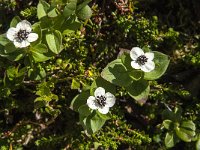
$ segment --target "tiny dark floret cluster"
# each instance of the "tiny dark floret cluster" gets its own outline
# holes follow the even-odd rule
[[[106,103],[106,97],[101,95],[102,96],[97,96],[96,101],[97,99],[97,103],[101,106],[104,107]]]
[[[144,55],[142,55],[138,57],[136,61],[139,65],[143,65],[147,62],[148,58]]]
[[[25,30],[19,30],[19,32],[17,34],[17,40],[18,38],[19,42],[23,42],[22,41],[27,39],[29,34],[31,34]]]

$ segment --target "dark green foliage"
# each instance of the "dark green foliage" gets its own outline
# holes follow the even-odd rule
[[[117,115],[113,115],[109,121],[107,123],[103,129],[89,137],[89,140],[92,141],[88,143],[88,139],[87,141],[78,141],[82,144],[79,144],[79,149],[85,149],[86,147],[90,148],[93,147],[99,147],[104,149],[108,148],[109,149],[116,149],[128,146],[133,147],[140,147],[142,145],[148,144],[151,142],[151,138],[150,138],[143,132],[135,130],[133,130],[130,124],[129,124],[124,120],[123,119],[123,113],[119,114],[121,113],[117,112]],[[114,111],[119,111],[118,108]]]

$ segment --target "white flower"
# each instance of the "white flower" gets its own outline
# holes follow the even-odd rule
[[[101,113],[103,114],[107,114],[109,112],[109,108],[113,106],[115,104],[115,100],[116,100],[115,96],[109,92],[105,93],[105,89],[101,87],[99,87],[95,90],[94,95],[95,96],[89,96],[89,98],[87,100],[87,105],[92,109],[97,110]]]
[[[132,60],[131,62],[131,66],[136,69],[140,69],[145,72],[149,72],[153,70],[154,70],[155,66],[155,63],[153,61],[154,57],[154,53],[149,52],[145,53],[144,52],[141,48],[137,47],[133,47],[130,52],[130,56]]]
[[[32,31],[31,25],[28,21],[24,20],[20,22],[19,22],[16,27],[17,28],[11,27],[7,32],[7,38],[11,41],[13,41],[14,45],[19,48],[23,48],[29,46],[31,41],[32,42],[33,42],[37,40],[38,38],[38,34],[30,32]]]

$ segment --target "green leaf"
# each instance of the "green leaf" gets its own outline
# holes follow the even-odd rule
[[[30,47],[30,50],[36,52],[43,54],[43,53],[47,53],[48,51],[48,49],[46,45],[44,44],[40,44],[42,43],[38,44],[32,47]]]
[[[35,46],[30,48],[30,51],[32,56],[36,63],[37,62],[43,62],[50,59],[51,57],[46,55],[48,51],[48,49],[46,45],[44,44],[37,44],[39,45],[35,45]]]
[[[88,19],[92,16],[92,12],[91,8],[87,5],[86,6],[79,10],[77,13],[78,18],[84,20]]]
[[[103,114],[98,111],[96,111],[96,112],[100,118],[104,119],[105,120],[109,120],[111,118],[111,114],[110,113],[106,114]]]
[[[71,88],[72,89],[79,89],[80,87],[80,81],[79,83],[76,79],[72,79]]]
[[[65,31],[63,30],[71,30],[75,31],[79,29],[80,29],[81,25],[81,23],[79,21],[71,19],[69,19],[65,21],[62,26],[61,29],[61,30]]]
[[[97,89],[95,88],[102,87],[104,88],[106,92],[111,92],[109,93],[115,94],[116,93],[116,89],[115,85],[114,85],[100,77],[99,76],[96,80],[95,79],[91,85],[90,92],[91,95],[94,95],[94,91]]]
[[[18,69],[17,77],[19,77],[24,76],[27,70],[27,67],[25,67],[23,68],[19,70]]]
[[[129,72],[129,75],[133,80],[137,80],[136,81],[141,79],[143,76],[143,72],[139,70],[133,70]]]
[[[6,54],[11,53],[17,50],[19,50],[24,51],[21,49],[16,48],[14,44],[10,42],[11,43],[6,44],[4,50],[4,51]]]
[[[161,134],[154,134],[153,137],[153,141],[157,142],[155,143],[160,143],[162,141],[161,136]]]
[[[6,34],[1,34],[0,37],[0,45],[4,46],[10,42],[6,36]]]
[[[94,146],[94,149],[98,149],[102,144],[97,142],[93,142]]]
[[[54,8],[50,10],[47,15],[48,17],[53,18],[58,16],[57,11],[57,10],[58,9]]]
[[[66,5],[64,9],[63,14],[65,17],[69,17],[71,15],[75,13],[77,2],[77,0],[69,0],[69,1]]]
[[[32,46],[36,45],[41,42],[42,38],[42,34],[41,27],[39,22],[38,22],[32,25],[32,27],[33,33],[37,33],[38,35],[38,39],[36,41],[31,43],[31,47]]]
[[[130,51],[125,50],[127,51],[123,50],[123,52],[121,49],[120,53],[121,53],[119,57],[122,61],[122,62],[127,69],[127,70],[131,70],[129,71],[134,70],[136,70],[132,68],[131,63],[132,60],[130,56]]]
[[[91,129],[89,128],[87,128],[86,124],[87,118],[88,117],[80,114],[79,115],[79,121],[82,126],[86,131],[90,130],[91,133]]]
[[[45,31],[50,30],[48,29],[53,27],[53,19],[49,19],[49,17],[45,16],[40,19],[40,23],[41,29],[45,29],[47,30]],[[42,30],[44,31],[46,30]],[[56,18],[57,18],[57,17],[56,16]],[[45,34],[44,33],[44,35],[45,35]]]
[[[74,97],[70,105],[70,108],[75,111],[78,111],[79,107],[86,104],[87,102],[87,100],[90,95],[90,91],[88,89],[87,91],[83,91],[83,92]]]
[[[121,59],[117,59],[113,61],[106,66],[101,73],[101,77],[109,82],[119,86],[127,86],[131,84],[132,82],[132,80],[129,75],[125,66],[122,64]]]
[[[14,52],[9,54],[7,58],[10,60],[15,61],[17,61],[21,59],[25,56],[25,53],[23,51],[19,50]]]
[[[66,18],[62,15],[58,15],[58,16],[52,19],[53,21],[53,25],[54,23],[53,28],[56,30],[60,30],[58,31],[62,32],[61,28],[63,24],[66,20]]]
[[[200,150],[200,135],[196,143],[196,150]]]
[[[42,0],[40,0],[37,6],[37,13],[38,19],[40,19],[47,15],[47,12],[50,7],[50,5],[46,2]]]
[[[153,60],[155,64],[155,69],[153,71],[149,72],[145,72],[144,75],[144,79],[149,80],[154,80],[160,78],[165,72],[166,71],[170,61],[168,56],[162,53],[155,51],[153,51],[154,55],[154,60]]]
[[[187,128],[180,127],[180,129],[188,135],[190,135],[188,136],[192,139],[190,140],[193,140],[196,134],[195,131]]]
[[[194,131],[196,130],[196,127],[194,123],[192,122],[194,121],[188,120],[186,121],[182,121],[181,123],[181,127]]]
[[[141,103],[141,104],[145,103],[148,97],[148,96],[150,89],[148,81],[144,80],[140,80],[136,81],[133,81],[132,84],[126,87],[125,88],[130,96]]]
[[[90,109],[89,111],[87,106],[86,106],[81,106],[79,109],[79,114],[80,114],[79,116],[80,122],[83,127],[87,132],[88,134],[92,134],[97,131],[100,130],[105,123],[106,119],[104,119],[97,114],[96,111],[92,111],[91,113]]]
[[[18,71],[18,68],[13,67],[15,66],[11,66],[6,70],[7,78],[8,76],[9,80],[13,80],[16,76]]]
[[[78,108],[79,115],[80,114],[82,116],[86,117],[90,115],[92,111],[91,111],[87,105],[86,104],[81,106]]]
[[[186,142],[191,142],[192,141],[192,137],[193,139],[195,135],[195,132],[191,130],[189,130],[185,128],[179,127],[181,128],[178,127],[174,130],[176,131],[176,135],[182,140]]]
[[[53,26],[55,30],[59,30],[61,33],[65,30],[71,30],[75,31],[79,29],[80,29],[80,28],[82,24],[77,18],[76,16],[71,16],[70,18],[66,19],[67,18],[62,15],[60,15],[54,19],[53,20],[54,26]]]
[[[10,24],[10,27],[16,27],[16,26],[21,20],[19,16],[15,16],[12,20]]]
[[[165,138],[165,146],[169,148],[173,147],[175,145],[174,138],[174,134],[171,132],[167,132]]]
[[[173,123],[171,120],[164,120],[163,123],[164,127],[169,130],[171,127]]]
[[[51,91],[50,86],[51,88],[51,83],[49,82],[43,82],[39,84],[38,83],[36,95],[41,96],[50,96],[52,94]]]
[[[142,50],[146,53],[147,52],[151,52],[151,50],[149,46],[147,45],[146,45],[142,47]]]
[[[46,34],[46,40],[49,47],[49,48],[53,53],[58,54],[62,51],[62,36],[60,32],[61,31],[55,30],[54,32]]]
[[[100,129],[101,129],[101,128],[105,123],[106,120],[105,120],[101,118],[94,112],[93,113],[86,117],[80,116],[80,122],[84,128],[87,132],[88,134],[92,134]]]
[[[38,66],[35,67],[31,69],[29,69],[28,73],[28,77],[32,80],[40,80],[46,77],[46,73],[44,69],[44,67],[43,69],[39,63]]]
[[[87,5],[88,3],[92,1],[93,0],[85,0],[85,1],[78,5],[77,7],[77,11],[81,10],[81,9]]]
[[[9,66],[7,70],[6,69],[7,78],[8,76],[9,80],[13,80],[14,78],[18,78],[24,76],[24,75],[26,71],[26,67],[23,68],[19,70],[19,66],[15,67],[13,66]]]
[[[41,82],[39,85],[38,83],[36,95],[40,96],[38,97],[33,101],[36,102],[43,101],[48,103],[53,100],[57,100],[56,101],[58,100],[58,96],[52,93],[51,91],[52,83],[50,82]],[[46,110],[49,112],[50,111],[51,113],[52,109],[49,105],[49,108],[46,108],[50,110]]]
[[[92,133],[94,133],[102,128],[102,127],[105,123],[106,120],[101,118],[102,117],[98,117],[100,116],[96,114],[95,116],[94,114],[94,116],[90,118],[90,116],[87,120],[86,125],[90,127],[92,131]]]
[[[3,50],[1,51],[0,52],[0,56],[5,57],[10,60],[13,61],[17,61],[23,58],[25,55],[26,54],[24,50],[20,49],[18,50],[17,50],[11,53],[6,54]]]
[[[63,31],[63,35],[69,35],[75,32],[76,31],[72,30],[67,29]]]

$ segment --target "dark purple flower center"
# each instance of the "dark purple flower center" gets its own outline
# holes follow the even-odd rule
[[[143,65],[147,62],[148,58],[144,55],[139,56],[136,60],[136,63],[140,64],[138,65]]]
[[[30,33],[25,30],[19,30],[17,34],[17,38],[19,41],[20,42],[21,42],[27,39],[29,34]]]
[[[101,96],[97,96],[96,98],[97,102],[100,106],[104,107],[106,103],[106,97],[102,95]]]

